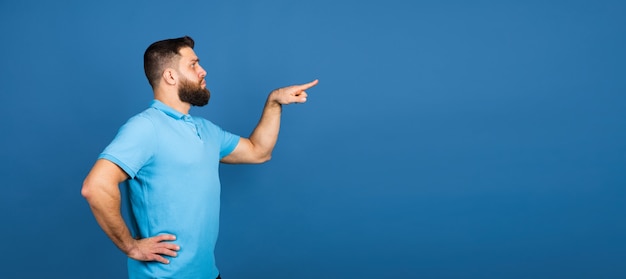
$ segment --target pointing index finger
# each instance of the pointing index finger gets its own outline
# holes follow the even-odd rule
[[[306,90],[316,85],[317,85],[318,81],[318,79],[316,79],[308,83],[300,85],[299,88],[301,90]]]

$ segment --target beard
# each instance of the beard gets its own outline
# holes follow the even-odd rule
[[[203,89],[201,83],[194,83],[187,79],[180,81],[180,85],[178,91],[179,98],[182,102],[186,102],[194,106],[198,106],[200,107],[208,104],[210,97],[210,92],[207,87]]]

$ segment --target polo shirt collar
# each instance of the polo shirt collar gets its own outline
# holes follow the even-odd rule
[[[156,100],[153,100],[150,107],[154,108],[163,112],[167,115],[175,119],[180,119],[187,118],[190,116],[181,113],[172,108],[172,107],[168,106],[160,101],[155,99]]]

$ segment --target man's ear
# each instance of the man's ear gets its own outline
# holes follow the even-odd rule
[[[163,73],[162,76],[163,80],[169,85],[176,85],[176,82],[178,78],[175,70],[171,68],[166,68]]]

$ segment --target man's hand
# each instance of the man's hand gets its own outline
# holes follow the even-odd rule
[[[318,83],[317,79],[313,81],[305,84],[300,85],[296,85],[280,88],[272,91],[269,97],[269,101],[272,101],[282,105],[285,105],[293,103],[304,103],[307,99],[307,95],[306,90],[314,86]]]
[[[274,90],[270,93],[267,100],[260,120],[256,127],[251,134],[249,138],[240,138],[239,143],[229,155],[221,159],[221,162],[230,164],[249,163],[262,163],[270,160],[273,149],[277,141],[280,125],[282,106],[294,103],[304,103],[307,99],[307,95],[306,90],[318,84],[318,79],[305,84],[288,86]]]
[[[141,261],[156,261],[165,264],[169,264],[169,261],[161,255],[166,255],[172,257],[176,257],[180,248],[179,246],[168,242],[177,239],[174,235],[164,234],[153,237],[136,240],[133,243],[127,254],[131,258]]]

